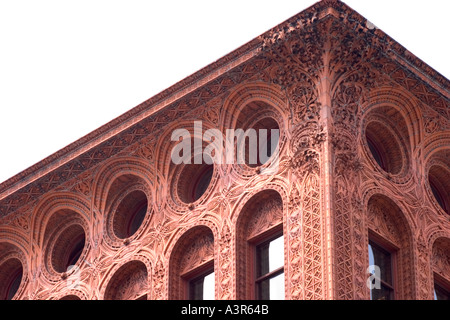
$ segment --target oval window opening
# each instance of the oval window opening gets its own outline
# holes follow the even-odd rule
[[[66,269],[68,269],[70,265],[71,266],[75,265],[79,259],[84,248],[85,244],[85,238],[84,233],[78,237],[79,238],[75,240],[73,245],[71,249],[70,247],[69,254],[66,265]]]
[[[429,171],[428,178],[429,185],[433,195],[436,201],[443,210],[448,214],[450,214],[450,197],[449,193],[450,187],[450,172],[444,168],[440,166],[432,166]]]
[[[253,168],[264,165],[268,161],[275,151],[279,141],[279,135],[280,135],[278,123],[271,116],[260,120],[251,126],[253,130],[249,132],[247,128],[246,132],[250,133],[245,138],[245,162],[248,166]]]
[[[128,194],[121,202],[117,208],[116,212],[114,216],[113,226],[115,235],[120,239],[124,239],[130,237],[136,233],[142,224],[145,218],[147,212],[148,206],[148,202],[146,194],[143,191],[137,190]]]
[[[83,227],[77,224],[75,224],[66,228],[60,235],[53,245],[52,254],[51,258],[53,267],[55,271],[61,273],[65,272],[69,270],[71,266],[75,265],[78,261],[84,249],[85,245],[85,233]]]
[[[385,166],[386,161],[383,156],[382,152],[378,149],[377,145],[373,142],[371,137],[368,134],[366,137],[368,146],[371,153],[373,157],[378,164],[382,169],[386,171],[386,164]]]
[[[13,258],[9,259],[0,266],[0,300],[12,300],[17,292],[20,286],[22,280],[23,274],[23,268],[21,262],[17,259]]]
[[[147,201],[143,201],[132,214],[130,220],[128,224],[127,232],[129,236],[133,235],[138,230],[142,223],[145,217],[147,211],[147,207],[148,207]]]
[[[214,165],[210,164],[202,163],[204,164],[190,164],[186,165],[182,172],[178,181],[178,195],[181,200],[185,203],[191,203],[196,201],[201,198],[206,191],[211,181],[213,175],[214,169]]]
[[[394,174],[399,174],[403,167],[403,153],[397,140],[392,131],[388,129],[385,125],[378,121],[374,121],[369,123],[366,129],[366,140],[368,148],[373,158],[380,168],[389,173]]]

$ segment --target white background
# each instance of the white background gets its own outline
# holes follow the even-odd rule
[[[255,0],[201,1],[77,0],[0,0],[0,183],[85,135],[193,73],[225,55],[316,2],[309,0]],[[449,0],[343,0],[350,6],[444,76],[450,78],[448,12],[450,8]]]

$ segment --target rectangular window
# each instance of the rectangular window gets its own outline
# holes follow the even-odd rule
[[[370,271],[372,275],[372,284],[370,290],[370,296],[371,300],[390,300],[394,299],[394,287],[393,264],[393,255],[391,252],[370,240],[369,243],[368,249],[369,253],[369,261]]]
[[[190,281],[189,282],[189,300],[214,300],[215,296],[214,292],[215,292],[214,270],[210,270],[210,271]]]
[[[281,300],[285,299],[284,276],[284,238],[282,235],[270,240],[262,243],[256,246],[256,278],[255,282],[256,294],[257,299],[266,300]]]

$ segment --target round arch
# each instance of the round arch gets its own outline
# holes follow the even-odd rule
[[[396,269],[392,275],[393,279],[391,284],[393,288],[395,299],[414,299],[416,292],[415,282],[416,274],[414,259],[414,238],[412,233],[413,225],[409,216],[403,206],[382,191],[373,189],[365,197],[367,236],[364,248],[368,248],[370,243],[379,247],[390,255],[391,258],[395,260]],[[366,264],[368,267],[369,253],[365,252],[362,256],[366,257]]]
[[[7,240],[0,242],[0,300],[11,300],[18,296],[20,296],[26,285],[28,277],[28,266],[24,252],[14,244]]]
[[[103,300],[147,300],[149,297],[149,287],[150,279],[149,275],[151,274],[148,263],[145,258],[135,257],[115,266],[106,280],[103,295]]]
[[[221,119],[223,119],[223,123],[221,125],[222,131],[229,128],[236,128],[236,122],[241,110],[247,105],[252,102],[259,101],[268,105],[278,114],[281,115],[289,113],[289,104],[285,93],[276,85],[263,82],[252,82],[236,86],[225,100],[223,105]],[[280,124],[284,128],[288,128],[288,120],[285,116]]]
[[[284,212],[283,199],[280,193],[273,189],[263,189],[247,197],[240,207],[239,212],[235,219],[236,240],[236,293],[238,299],[255,299],[256,291],[254,280],[256,276],[252,266],[255,262],[253,260],[254,252],[259,244],[278,238],[285,233],[283,220],[285,216]],[[283,248],[283,252],[285,252],[286,245],[284,243]]]
[[[180,230],[177,234],[177,238],[172,240],[173,244],[168,253],[169,257],[169,299],[184,299],[189,298],[189,288],[191,280],[204,275],[214,273],[215,266],[215,232],[213,231],[215,228],[206,224],[199,223],[194,227],[184,230]]]
[[[104,212],[106,205],[106,198],[107,200],[109,190],[112,184],[118,177],[126,175],[133,175],[144,181],[149,193],[153,185],[152,176],[152,169],[149,163],[148,163],[143,159],[135,157],[118,157],[106,162],[102,164],[101,168],[94,179],[93,186],[93,204],[100,212]]]

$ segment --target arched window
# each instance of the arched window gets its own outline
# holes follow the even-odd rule
[[[215,300],[215,282],[214,263],[210,262],[189,274],[183,276],[186,282],[187,299],[192,300]]]
[[[171,254],[170,262],[169,281],[169,299],[210,300],[215,299],[215,283],[214,260],[214,237],[212,232],[207,226],[198,226],[189,230],[180,237]]]
[[[282,200],[278,192],[271,190],[265,190],[253,196],[244,206],[237,220],[237,250],[236,255],[240,258],[236,261],[237,279],[237,299],[261,299],[265,300],[274,299],[285,299],[284,274],[284,244],[283,227]]]
[[[434,287],[433,294],[434,300],[450,300],[450,283],[436,274],[434,276]]]
[[[148,274],[147,269],[144,263],[140,261],[130,261],[119,268],[110,279],[105,291],[104,298],[106,300],[147,300],[148,282]]]
[[[285,295],[284,280],[284,238],[281,230],[274,235],[256,243],[254,246],[255,254],[255,265],[256,269],[255,280],[255,298],[259,300],[283,300]]]
[[[368,253],[367,270],[372,282],[369,288],[371,299],[376,300],[409,299],[413,298],[412,294],[414,283],[414,279],[411,275],[412,271],[412,240],[411,232],[406,219],[401,210],[392,200],[385,196],[380,194],[376,194],[369,199],[368,206]]]
[[[435,240],[433,244],[432,251],[432,268],[434,279],[434,292],[433,292],[435,300],[450,300],[450,239],[442,237]]]
[[[393,249],[389,249],[385,246],[381,245],[373,240],[373,238],[369,238],[369,243],[368,247],[369,255],[369,265],[371,269],[372,279],[370,294],[370,300],[393,300],[395,296],[394,276],[395,252]]]

